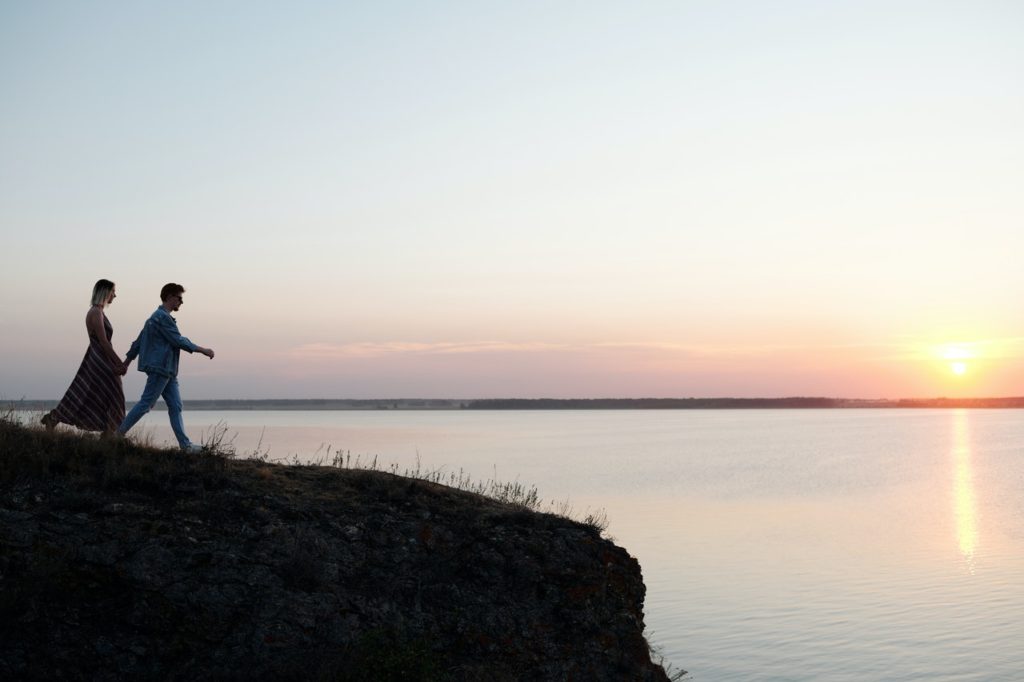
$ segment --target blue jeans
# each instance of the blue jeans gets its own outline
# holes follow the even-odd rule
[[[191,442],[185,433],[182,416],[182,403],[178,383],[176,377],[151,373],[147,373],[147,381],[140,400],[126,416],[124,420],[118,428],[118,433],[123,435],[128,431],[147,413],[151,410],[159,397],[163,398],[168,410],[171,427],[181,448],[186,448],[190,446]]]

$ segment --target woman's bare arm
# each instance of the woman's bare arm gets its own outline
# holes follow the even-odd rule
[[[88,312],[86,318],[86,324],[89,335],[95,337],[108,358],[116,368],[123,368],[123,363],[108,339],[103,324],[103,317],[101,309],[97,307],[92,307]]]

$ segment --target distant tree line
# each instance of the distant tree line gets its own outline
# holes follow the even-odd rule
[[[306,410],[455,410],[460,409],[483,410],[559,410],[656,409],[802,409],[843,408],[1024,408],[1024,397],[978,398],[878,399],[855,399],[812,397],[786,397],[782,398],[668,398],[534,399],[512,398],[468,400],[444,399],[257,399],[185,400],[186,410]],[[54,408],[57,400],[22,400],[0,401],[0,409],[43,411]],[[161,400],[155,409],[166,409]],[[129,409],[134,403],[127,402]]]
[[[892,407],[911,408],[925,407],[930,408],[1019,408],[1024,407],[1024,397],[1004,397],[1000,398],[944,398],[922,399],[903,399],[891,401]]]
[[[986,398],[941,398],[923,399],[875,400],[811,397],[786,397],[782,398],[685,398],[599,399],[487,399],[470,401],[463,409],[492,410],[547,410],[564,409],[581,410],[620,409],[811,409],[834,408],[1024,408],[1024,397]]]
[[[496,399],[474,400],[467,405],[466,409],[498,410],[503,409],[532,409],[536,410],[563,409],[583,410],[592,409],[729,409],[756,408],[826,408],[841,407],[842,400],[818,397],[789,397],[781,398],[670,398],[617,399],[613,398],[599,399]]]

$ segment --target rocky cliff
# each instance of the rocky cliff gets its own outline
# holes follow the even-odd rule
[[[70,434],[49,434],[0,420],[0,676],[4,679],[605,680],[666,680],[665,670],[652,662],[643,633],[644,586],[637,561],[592,528],[557,516],[537,513],[448,487],[376,471],[280,465],[150,449]]]

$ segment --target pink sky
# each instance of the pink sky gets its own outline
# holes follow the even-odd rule
[[[189,289],[178,319],[186,336],[217,351],[216,359],[185,358],[181,378],[185,397],[832,396],[879,398],[1024,394],[1024,266],[1024,127],[1024,9],[1011,3],[929,6],[872,2],[783,6],[763,3],[551,6],[401,5],[392,8],[255,6],[242,13],[189,1],[172,5],[9,5],[0,11],[0,79],[6,95],[0,118],[0,234],[0,399],[60,397],[86,348],[83,319],[92,283],[101,276],[117,282],[120,296],[109,312],[118,351],[124,352],[169,280]],[[134,371],[125,381],[129,397],[141,388]]]

